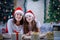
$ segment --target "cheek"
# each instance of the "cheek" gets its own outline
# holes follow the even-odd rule
[[[30,19],[31,22],[33,19]]]
[[[15,13],[14,17],[17,18],[17,15]]]
[[[31,22],[33,19],[33,17],[30,17]]]
[[[27,21],[30,22],[34,19],[31,18],[26,18]]]
[[[31,17],[31,21],[32,20],[35,18]]]
[[[14,15],[16,16],[14,17],[19,19],[23,17],[19,15]]]
[[[18,22],[19,21],[22,19],[22,16],[19,17],[15,16],[15,18]]]
[[[22,16],[20,16],[20,19],[22,19]]]
[[[18,16],[15,16],[15,20],[17,17]]]
[[[19,20],[23,19],[22,18],[22,16],[18,17]]]
[[[26,21],[28,21],[28,18],[26,18]]]

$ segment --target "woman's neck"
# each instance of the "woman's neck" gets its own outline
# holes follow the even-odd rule
[[[18,27],[20,24],[20,22],[17,21],[16,24]]]
[[[29,26],[31,26],[31,23],[29,23]]]

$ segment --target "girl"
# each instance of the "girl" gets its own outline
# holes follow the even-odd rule
[[[9,19],[7,25],[9,35],[10,34],[15,33],[13,32],[23,34],[23,17],[24,13],[22,9],[23,8],[17,7],[14,12],[13,17],[12,19]]]
[[[40,26],[41,26],[35,19],[35,17],[32,11],[30,10],[28,10],[25,15],[24,26],[24,34],[29,35],[31,35],[32,32],[40,32]]]

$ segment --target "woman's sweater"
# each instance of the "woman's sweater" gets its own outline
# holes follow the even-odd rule
[[[13,19],[9,19],[7,23],[8,33],[11,34],[15,32],[20,32],[18,33],[23,34],[23,25],[16,26],[18,25],[14,24]]]

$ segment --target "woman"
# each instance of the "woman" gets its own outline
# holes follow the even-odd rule
[[[40,32],[40,26],[41,26],[35,19],[35,17],[32,11],[30,10],[28,10],[25,15],[24,26],[24,34],[29,35],[31,35],[32,32]]]
[[[18,33],[23,34],[23,17],[24,13],[22,9],[23,8],[17,7],[14,12],[13,14],[13,18],[8,20],[7,25],[9,35],[10,34],[14,33]]]

